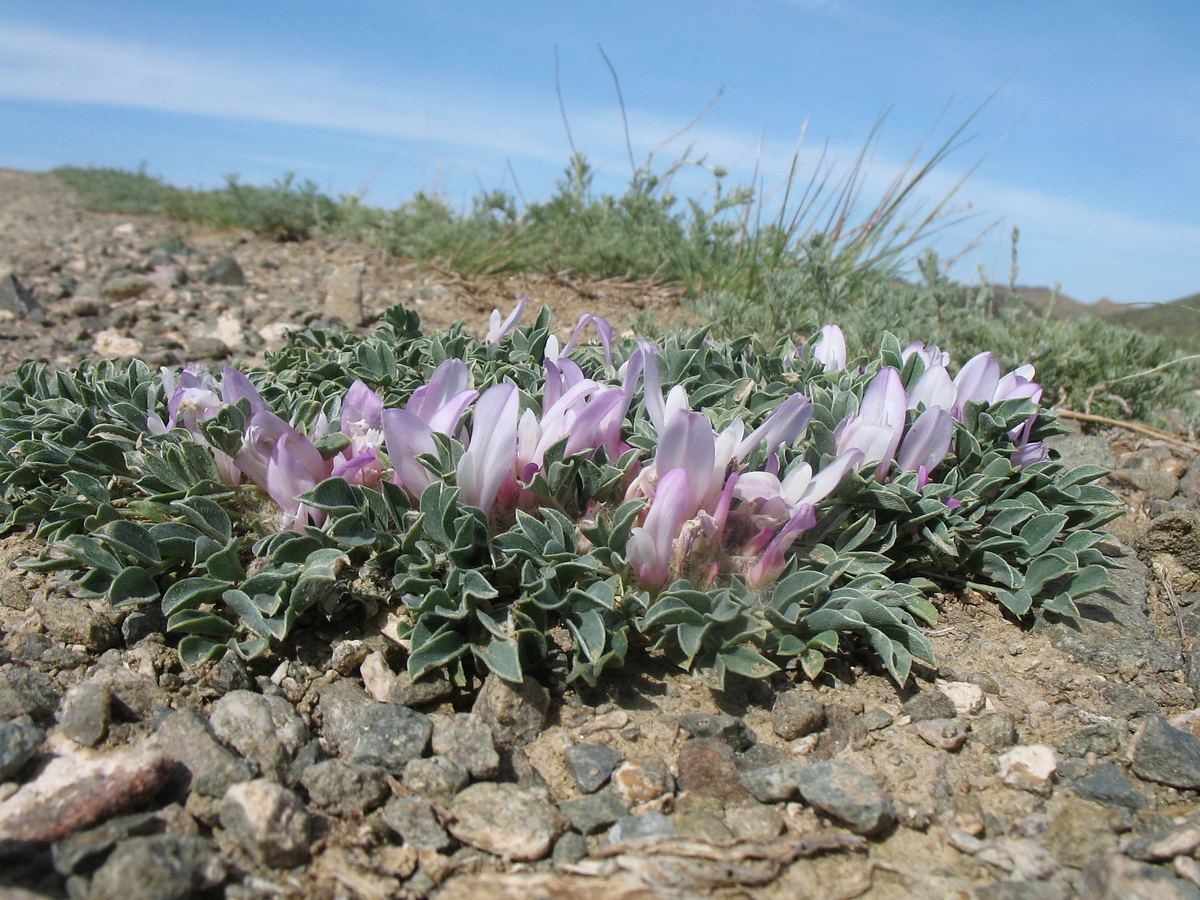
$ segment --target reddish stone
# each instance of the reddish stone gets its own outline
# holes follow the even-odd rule
[[[719,740],[708,738],[687,740],[681,747],[678,756],[678,785],[681,790],[695,795],[713,797],[724,801],[743,800],[749,796],[742,782],[736,764],[735,752],[729,745]]]

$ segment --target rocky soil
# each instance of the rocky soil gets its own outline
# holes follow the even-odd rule
[[[1112,527],[1118,589],[1090,599],[1081,619],[1012,623],[984,596],[945,597],[933,640],[939,659],[902,691],[872,666],[846,657],[815,685],[787,672],[767,682],[736,681],[719,693],[653,659],[643,659],[595,689],[487,681],[467,691],[406,680],[401,653],[366,622],[339,631],[317,620],[292,644],[247,666],[234,659],[186,670],[151,619],[90,606],[15,563],[38,550],[20,533],[0,540],[0,897],[150,898],[667,898],[1200,898],[1200,601],[1200,464],[1188,449],[1115,431],[1059,438],[1055,449],[1071,462],[1106,465],[1127,508]],[[602,312],[618,325],[648,309],[663,323],[681,319],[676,296],[666,289],[545,277],[467,277],[389,258],[346,243],[275,244],[241,233],[202,233],[174,221],[89,214],[52,176],[0,171],[0,368],[33,357],[59,366],[96,355],[139,356],[154,364],[257,359],[293,328],[339,320],[361,328],[397,301],[417,308],[429,329],[460,319],[482,331],[489,312],[523,295],[552,306],[564,329],[583,311]]]

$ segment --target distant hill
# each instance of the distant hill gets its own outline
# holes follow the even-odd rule
[[[1110,321],[1159,336],[1181,349],[1193,352],[1200,352],[1200,292],[1165,303],[1124,307],[1111,317]]]
[[[1014,289],[1026,305],[1038,312],[1043,312],[1052,300],[1054,304],[1050,314],[1053,319],[1075,320],[1087,315],[1110,320],[1130,309],[1127,305],[1117,303],[1107,298],[1103,298],[1092,304],[1084,303],[1060,292],[1056,297],[1052,289],[1041,286],[1036,287],[1017,285]],[[1003,300],[1009,293],[1008,285],[992,285],[992,292],[997,301]]]

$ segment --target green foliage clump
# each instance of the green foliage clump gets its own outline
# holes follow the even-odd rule
[[[1116,514],[1115,497],[1093,484],[1100,469],[1067,470],[1053,459],[1019,465],[1011,433],[1037,414],[1036,439],[1056,432],[1053,419],[1024,399],[969,404],[954,424],[951,454],[931,473],[903,472],[880,482],[871,469],[851,473],[817,507],[817,525],[793,546],[777,581],[753,587],[737,569],[720,568],[716,580],[686,571],[660,588],[643,586],[630,568],[627,546],[645,501],[624,496],[633,473],[653,455],[659,437],[639,389],[621,426],[631,448],[617,461],[600,452],[565,455],[565,439],[551,448],[528,489],[537,507],[498,516],[464,504],[454,478],[465,449],[455,436],[438,435],[435,452],[420,458],[435,480],[416,498],[385,477],[376,490],[330,477],[296,499],[322,514],[320,524],[279,531],[278,510],[254,485],[225,483],[213,450],[236,451],[246,406],[235,402],[200,426],[207,445],[181,428],[153,434],[148,421],[167,404],[163,383],[143,364],[102,362],[55,373],[30,362],[0,388],[0,515],[6,529],[29,528],[48,550],[29,567],[66,574],[83,596],[107,599],[115,608],[158,607],[189,664],[231,651],[250,659],[285,643],[307,616],[365,615],[385,606],[397,611],[413,677],[446,667],[463,684],[473,668],[516,681],[545,665],[563,665],[569,677],[593,683],[637,647],[652,649],[720,686],[730,672],[761,678],[792,661],[811,678],[848,646],[867,648],[899,683],[907,680],[914,658],[933,659],[926,628],[935,623],[935,593],[973,586],[1020,618],[1039,608],[1074,616],[1078,599],[1108,584],[1099,528]],[[539,407],[546,375],[542,362],[551,333],[548,312],[498,343],[479,343],[457,328],[424,337],[413,313],[397,308],[366,338],[324,329],[299,333],[262,368],[247,373],[267,405],[299,430],[338,416],[343,394],[360,378],[390,406],[401,405],[445,360],[464,360],[476,388],[515,384],[525,409]],[[794,347],[746,337],[720,342],[701,330],[666,339],[656,358],[664,386],[682,386],[716,429],[741,419],[752,429],[798,390],[811,400],[815,414],[802,440],[778,450],[780,471],[804,462],[819,470],[834,454],[837,424],[857,409],[867,385],[884,366],[912,381],[922,369],[889,334],[876,354],[829,373],[811,358],[794,359]],[[614,372],[595,346],[571,354],[584,376],[602,380]],[[546,635],[562,625],[573,639],[568,661]],[[637,344],[614,346],[614,367],[631,359]]]

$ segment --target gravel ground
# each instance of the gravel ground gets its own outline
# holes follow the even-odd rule
[[[38,550],[20,533],[0,540],[0,897],[102,898],[602,898],[661,897],[1200,898],[1200,703],[1200,652],[1192,652],[1200,627],[1200,463],[1185,449],[1113,432],[1059,438],[1056,449],[1070,462],[1108,465],[1127,510],[1112,526],[1117,589],[1091,599],[1078,623],[1044,618],[1020,628],[982,596],[945,597],[933,641],[940,661],[901,691],[871,666],[846,657],[815,685],[785,672],[767,682],[733,681],[720,693],[654,659],[642,659],[595,689],[487,681],[467,689],[407,682],[401,653],[369,622],[305,627],[297,641],[246,665],[234,659],[186,670],[151,620],[86,604],[13,562]],[[414,306],[430,329],[458,319],[481,331],[492,307],[506,308],[524,292],[553,307],[564,329],[583,311],[601,312],[619,324],[648,309],[662,322],[683,320],[671,290],[556,278],[463,277],[332,241],[280,245],[239,233],[206,233],[163,219],[89,214],[52,176],[0,170],[0,368],[32,356],[61,366],[95,355],[139,356],[155,364],[256,360],[290,329],[339,319],[362,328],[397,301]]]

